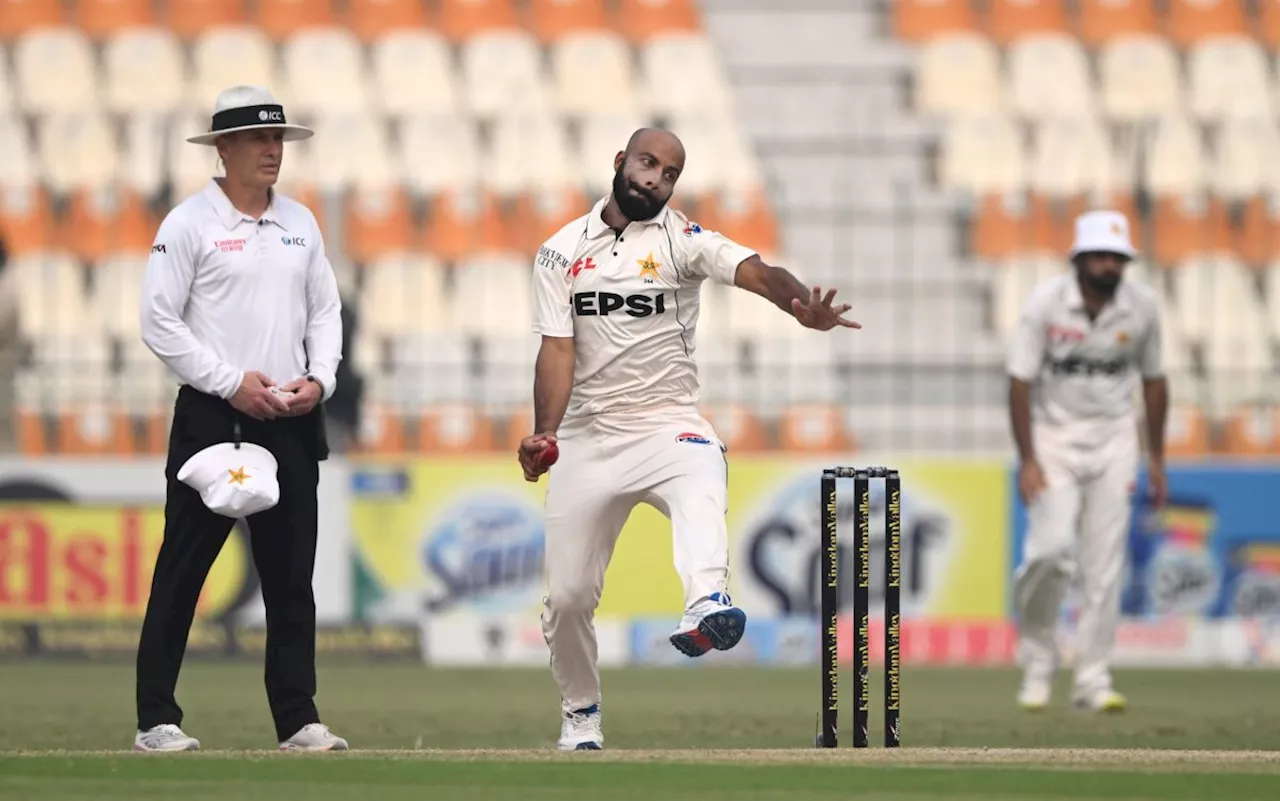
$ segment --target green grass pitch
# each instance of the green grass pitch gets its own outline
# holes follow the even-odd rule
[[[258,664],[190,663],[178,688],[187,732],[202,740],[202,753],[171,755],[133,755],[133,669],[125,663],[0,663],[0,799],[133,799],[146,796],[188,799],[338,799],[577,800],[683,799],[749,801],[855,798],[906,801],[1002,799],[1280,799],[1280,716],[1274,673],[1259,671],[1119,671],[1116,684],[1131,700],[1128,712],[1103,716],[1071,711],[1063,682],[1053,708],[1037,715],[1020,712],[1012,702],[1018,674],[1008,670],[908,669],[903,674],[902,749],[881,749],[881,688],[873,682],[872,749],[850,749],[849,670],[842,675],[841,747],[832,751],[812,748],[820,690],[818,669],[765,670],[752,668],[634,669],[604,671],[606,748],[602,754],[557,754],[553,749],[558,730],[557,695],[547,670],[442,670],[402,665],[327,665],[321,668],[318,702],[326,722],[353,743],[348,754],[277,754]]]

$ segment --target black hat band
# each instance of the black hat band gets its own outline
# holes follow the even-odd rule
[[[283,125],[287,123],[282,106],[277,104],[268,104],[229,109],[215,113],[212,118],[210,133],[226,130],[251,126],[274,125]]]

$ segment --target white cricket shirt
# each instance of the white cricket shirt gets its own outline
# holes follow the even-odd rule
[[[336,389],[336,370],[341,358],[342,332],[338,287],[313,213],[303,205],[273,191],[269,206],[259,220],[236,209],[215,180],[170,211],[160,226],[146,268],[141,297],[142,339],[182,382],[206,393],[229,399],[236,392],[246,371],[257,369],[281,385],[309,374],[321,383],[326,401]]]
[[[1010,348],[1007,369],[1012,377],[1032,384],[1032,413],[1035,423],[1052,426],[1122,425],[1130,428],[1137,415],[1134,400],[1139,378],[1154,379],[1163,376],[1162,349],[1157,295],[1151,288],[1125,279],[1094,321],[1087,314],[1075,270],[1050,279],[1036,288],[1026,303]]]
[[[588,214],[564,226],[540,248],[533,268],[534,333],[554,337],[573,337],[576,355],[574,385],[565,421],[570,425],[585,418],[614,413],[644,414],[663,407],[696,408],[700,388],[694,355],[701,283],[707,279],[733,286],[738,265],[756,252],[699,226],[667,206],[651,220],[631,223],[618,234],[601,217],[608,198],[600,200]]]

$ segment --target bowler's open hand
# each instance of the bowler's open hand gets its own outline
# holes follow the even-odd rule
[[[836,293],[836,289],[831,289],[823,296],[820,287],[815,286],[807,303],[797,299],[792,299],[792,310],[797,321],[807,328],[824,331],[837,327],[861,329],[860,323],[844,319],[843,315],[851,309],[850,304],[832,305]]]

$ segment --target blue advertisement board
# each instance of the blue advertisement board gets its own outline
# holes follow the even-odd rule
[[[1141,474],[1134,497],[1122,598],[1122,615],[1131,618],[1186,616],[1206,618],[1280,616],[1280,465],[1208,464],[1169,466],[1169,501],[1163,509],[1155,509],[1149,502],[1145,471]],[[1011,472],[1013,506],[1012,567],[1018,569],[1026,528],[1026,511],[1016,491],[1016,470]]]

